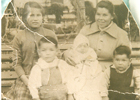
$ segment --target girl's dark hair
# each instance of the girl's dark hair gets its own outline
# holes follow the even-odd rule
[[[40,9],[40,10],[42,14],[42,16],[46,15],[44,14],[44,10],[41,5],[36,2],[32,1],[30,2],[25,3],[23,10],[22,16],[22,20],[24,23],[28,23],[26,22],[27,16],[29,13],[29,8],[36,8]]]
[[[101,1],[97,4],[96,8],[96,12],[98,8],[106,8],[109,12],[114,18],[113,20],[117,25],[118,23],[117,15],[116,17],[114,10],[115,12],[114,4],[113,6],[112,2],[104,0],[105,1]]]
[[[38,47],[40,47],[42,43],[51,43],[55,44],[56,49],[58,46],[58,41],[54,38],[50,36],[45,36],[41,38],[38,43]]]
[[[122,45],[118,47],[114,50],[113,55],[113,56],[117,55],[121,55],[125,54],[128,58],[131,58],[131,50],[128,46],[124,46]]]

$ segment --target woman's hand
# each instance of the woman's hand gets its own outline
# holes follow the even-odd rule
[[[76,65],[76,61],[75,63],[74,58],[73,56],[75,55],[71,52],[69,51],[71,50],[66,50],[63,55],[66,62],[71,65],[74,66]]]
[[[72,94],[68,94],[68,100],[75,100]]]
[[[28,79],[26,75],[22,75],[20,78],[27,87],[28,85]]]

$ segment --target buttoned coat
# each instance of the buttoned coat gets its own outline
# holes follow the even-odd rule
[[[106,64],[108,65],[104,64],[104,63],[108,62],[111,62],[113,56],[113,52],[115,49],[117,47],[121,45],[129,46],[130,48],[130,43],[127,32],[120,28],[113,22],[112,22],[111,26],[107,27],[106,29],[101,31],[98,26],[96,22],[91,25],[87,25],[82,28],[79,34],[83,34],[84,35],[88,38],[90,45],[90,47],[94,49],[97,54],[99,62],[104,62],[100,64],[103,66],[107,66],[111,63]]]

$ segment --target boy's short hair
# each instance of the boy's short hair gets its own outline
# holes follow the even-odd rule
[[[58,45],[58,41],[54,38],[50,36],[45,36],[41,38],[38,43],[38,47],[40,47],[42,43],[53,43],[57,49]]]
[[[115,55],[121,55],[125,54],[128,58],[131,58],[131,50],[128,46],[124,46],[122,45],[118,47],[114,50],[113,55],[115,58]]]

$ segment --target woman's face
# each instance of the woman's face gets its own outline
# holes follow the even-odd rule
[[[36,8],[31,8],[30,7],[29,12],[27,16],[27,22],[29,26],[29,27],[33,28],[37,28],[41,26],[43,17],[41,12],[40,9]]]
[[[97,11],[95,15],[95,20],[100,28],[104,28],[108,26],[111,22],[113,20],[113,16],[109,13],[108,9],[104,8],[99,8],[101,7],[97,8]]]

